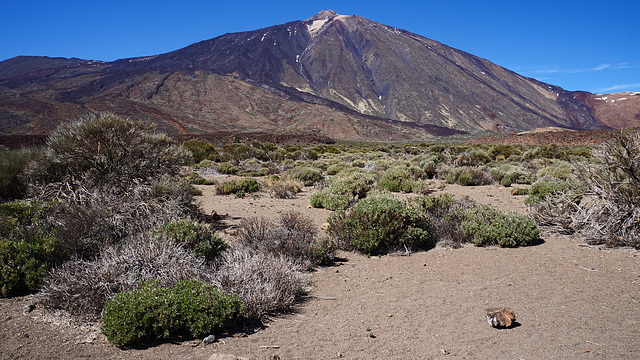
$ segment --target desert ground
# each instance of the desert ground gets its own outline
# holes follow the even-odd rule
[[[640,252],[629,248],[606,249],[587,245],[583,239],[565,235],[543,234],[543,243],[537,246],[513,249],[465,247],[459,249],[435,248],[428,251],[368,258],[357,253],[339,252],[335,263],[309,274],[308,296],[289,313],[273,316],[260,328],[249,328],[222,336],[214,343],[205,344],[200,340],[180,340],[124,350],[111,345],[94,324],[78,324],[60,314],[50,314],[37,307],[32,309],[33,296],[0,299],[0,359],[209,359],[221,354],[231,354],[242,359],[616,359],[640,359]],[[263,193],[243,198],[215,195],[214,186],[200,186],[204,194],[197,198],[204,212],[221,214],[220,232],[227,240],[233,241],[234,228],[244,216],[274,217],[283,210],[298,210],[312,217],[320,229],[331,211],[308,207],[311,188],[307,188],[295,199],[274,199]],[[524,197],[511,195],[512,188],[497,186],[466,187],[447,185],[433,193],[447,192],[506,210],[526,213]],[[511,307],[517,315],[517,323],[510,329],[494,329],[486,323],[485,308]]]

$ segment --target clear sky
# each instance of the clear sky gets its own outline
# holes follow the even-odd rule
[[[153,1],[123,0],[101,1],[3,0],[0,6],[0,61],[19,55],[66,57],[108,61],[121,58],[151,55],[167,52],[230,32],[248,31],[310,17],[321,10],[332,9],[341,15],[356,15],[413,32],[481,57],[521,74],[571,90],[583,90],[594,92],[640,91],[640,1],[568,0],[505,1],[501,0],[348,1],[312,1],[254,0],[250,1],[158,0]]]

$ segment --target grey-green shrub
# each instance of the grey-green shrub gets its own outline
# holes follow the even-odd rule
[[[110,342],[119,347],[128,346],[147,340],[164,339],[185,333],[195,337],[201,337],[233,325],[241,314],[243,307],[242,301],[235,296],[221,292],[210,285],[193,280],[184,280],[179,282],[172,288],[158,288],[155,282],[150,281],[142,283],[139,289],[132,290],[121,293],[109,300],[103,312],[101,330]]]
[[[234,175],[238,173],[239,172],[239,168],[229,162],[221,162],[216,165],[216,170],[222,174]]]
[[[567,180],[574,175],[575,171],[569,162],[561,160],[556,160],[550,165],[542,168],[536,173],[536,177],[539,179],[543,177],[548,176],[561,180]]]
[[[410,193],[416,185],[416,183],[411,173],[406,167],[399,166],[397,167],[392,167],[385,171],[378,181],[377,186],[385,190],[396,192],[401,192]]]
[[[297,180],[302,181],[305,186],[310,186],[325,179],[323,175],[322,176],[322,171],[314,168],[306,167],[302,168],[296,169],[294,171],[293,178]]]
[[[545,201],[547,197],[559,196],[562,193],[570,189],[571,187],[569,183],[564,181],[538,181],[532,185],[529,189],[528,193],[529,197],[525,201],[525,205],[530,205],[534,203],[539,202]]]
[[[463,213],[461,226],[465,234],[470,238],[472,243],[477,246],[497,245],[501,247],[509,247],[528,246],[536,244],[540,241],[540,232],[534,220],[525,215],[512,212],[506,213],[501,211],[494,206],[483,205],[477,208],[468,210]]]

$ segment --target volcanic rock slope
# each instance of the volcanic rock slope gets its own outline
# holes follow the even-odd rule
[[[488,61],[421,36],[359,17],[339,15],[332,11],[323,11],[304,21],[296,21],[259,30],[224,35],[165,54],[106,62],[75,59],[36,57],[18,57],[0,62],[0,134],[38,134],[50,132],[61,122],[71,120],[88,112],[107,111],[156,122],[161,130],[171,133],[199,134],[217,131],[316,134],[340,139],[371,140],[425,139],[434,136],[474,133],[503,127],[517,131],[550,126],[578,129],[595,129],[609,127],[596,119],[594,110],[585,101],[588,97],[524,77]]]

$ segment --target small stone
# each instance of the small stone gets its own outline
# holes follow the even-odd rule
[[[203,343],[208,344],[214,343],[216,339],[217,338],[213,335],[209,335],[203,339]]]

